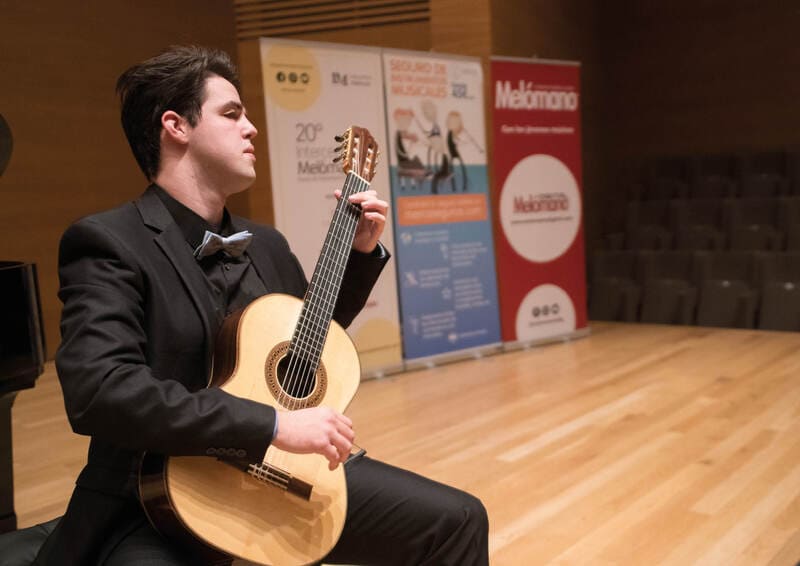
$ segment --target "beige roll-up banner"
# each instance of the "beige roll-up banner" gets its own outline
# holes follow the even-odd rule
[[[337,144],[334,137],[353,125],[367,128],[381,147],[386,148],[385,117],[380,50],[367,47],[262,38],[260,42],[263,84],[265,96],[273,200],[276,226],[287,238],[308,276],[312,274],[335,208],[334,190],[342,187],[345,177],[339,165],[332,162]],[[362,312],[347,329],[359,352],[363,377],[377,376],[402,369],[401,341],[397,299],[395,263],[393,258],[387,265]],[[388,165],[379,164],[371,185],[385,201],[390,199]],[[381,241],[390,251],[394,250],[390,216]]]

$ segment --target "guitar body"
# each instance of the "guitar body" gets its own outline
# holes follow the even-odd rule
[[[225,554],[260,564],[306,564],[319,560],[335,545],[343,528],[347,506],[343,465],[330,472],[326,457],[315,454],[299,455],[282,451],[270,446],[263,461],[312,487],[308,499],[259,479],[230,463],[210,457],[166,457],[146,454],[140,477],[141,498],[148,516],[159,531],[188,547],[193,541],[202,543],[191,551],[208,563],[225,562]],[[312,389],[295,398],[283,389],[278,367],[286,352],[301,313],[303,302],[289,295],[271,294],[255,300],[236,318],[226,321],[218,341],[212,384],[233,395],[287,410],[326,405],[342,413],[353,398],[360,380],[360,364],[355,348],[346,332],[334,321],[330,326]]]

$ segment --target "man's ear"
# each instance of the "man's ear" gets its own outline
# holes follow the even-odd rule
[[[180,115],[174,111],[168,110],[162,114],[161,121],[163,132],[167,137],[178,143],[185,144],[188,140],[188,135],[190,127],[188,122]]]

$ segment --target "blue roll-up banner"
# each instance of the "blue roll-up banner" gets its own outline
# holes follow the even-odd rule
[[[482,69],[479,59],[405,51],[383,50],[383,63],[391,184],[404,357],[407,364],[429,363],[438,359],[469,356],[498,349],[500,342],[499,313],[487,174]]]

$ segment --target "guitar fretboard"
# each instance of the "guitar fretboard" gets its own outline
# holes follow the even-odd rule
[[[299,384],[313,378],[317,370],[349,257],[357,224],[361,214],[361,208],[350,203],[347,197],[369,189],[369,182],[351,171],[346,177],[342,191],[342,197],[338,202],[316,266],[305,296],[300,316],[291,341],[289,355],[294,361],[289,369],[294,374],[287,377],[297,385],[291,389],[304,390],[303,386]]]

